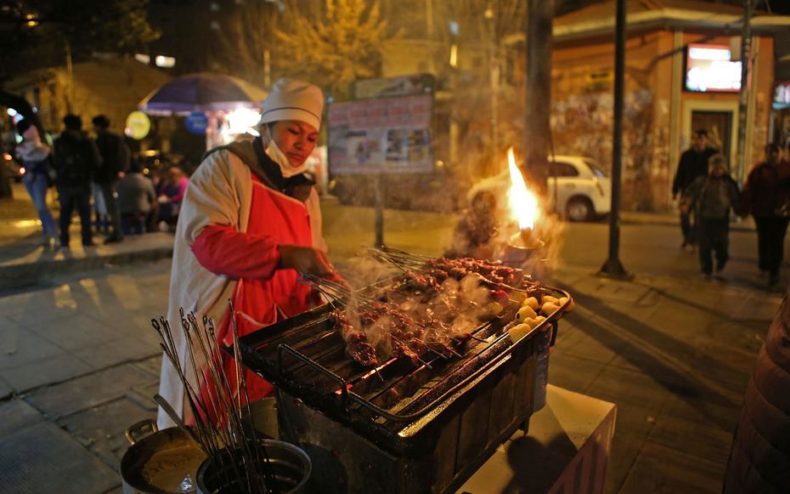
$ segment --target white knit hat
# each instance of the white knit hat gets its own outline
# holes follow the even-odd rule
[[[324,100],[323,93],[319,87],[304,81],[289,79],[279,79],[273,86],[269,95],[263,104],[263,112],[261,118],[261,124],[286,120],[295,120],[312,125],[316,130],[320,130]]]

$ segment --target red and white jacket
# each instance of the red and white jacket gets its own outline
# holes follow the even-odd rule
[[[168,318],[183,367],[188,370],[188,349],[179,314],[179,308],[194,312],[199,322],[205,315],[217,322],[217,337],[221,345],[232,344],[228,300],[233,300],[236,313],[236,322],[241,336],[277,321],[280,316],[290,317],[310,308],[314,301],[310,288],[298,281],[298,273],[291,269],[276,269],[280,260],[277,248],[279,244],[310,246],[326,251],[326,245],[322,236],[319,200],[314,188],[304,203],[263,184],[237,154],[223,148],[208,155],[192,176],[183,201],[175,236],[169,299]],[[159,392],[183,419],[191,420],[183,385],[167,358],[163,358]],[[272,392],[272,385],[248,371],[247,382],[250,399],[255,400]],[[160,408],[158,419],[159,428],[174,426],[172,421]],[[188,375],[190,383],[198,389],[200,380],[190,371]]]

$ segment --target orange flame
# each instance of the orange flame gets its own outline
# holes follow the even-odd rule
[[[512,216],[517,219],[521,230],[530,229],[534,228],[537,219],[540,213],[539,205],[537,196],[527,187],[521,172],[516,164],[513,150],[511,147],[508,151],[508,162],[511,184],[508,193],[508,200]]]

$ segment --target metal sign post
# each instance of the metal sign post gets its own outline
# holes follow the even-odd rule
[[[624,86],[626,9],[625,0],[616,0],[616,35],[614,105],[613,148],[612,185],[608,258],[601,269],[600,274],[616,278],[630,278],[619,258],[620,230],[620,218],[622,154],[623,104]]]
[[[382,175],[433,172],[434,160],[431,142],[432,134],[434,80],[429,74],[385,79],[372,79],[355,82],[355,100],[333,102],[328,109],[329,134],[328,153],[330,169],[333,176],[344,175],[372,175],[375,206],[375,243],[377,247],[384,245],[383,232],[384,185]]]

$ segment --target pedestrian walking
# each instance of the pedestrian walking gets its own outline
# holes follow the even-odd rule
[[[714,154],[709,160],[708,172],[706,176],[697,177],[684,193],[682,209],[695,212],[700,265],[703,276],[710,277],[714,271],[713,258],[713,251],[716,256],[715,272],[722,272],[729,258],[729,219],[731,210],[739,205],[739,192],[737,183],[730,177],[726,160],[722,154]]]
[[[51,151],[49,146],[42,142],[38,128],[26,119],[17,122],[17,132],[25,140],[16,147],[16,156],[24,167],[25,171],[22,179],[27,191],[31,198],[42,225],[42,245],[48,248],[55,247],[58,236],[57,228],[47,203],[47,192],[49,187],[54,184],[54,169],[52,163]]]
[[[91,185],[94,175],[101,163],[101,158],[95,144],[82,130],[82,120],[78,115],[69,114],[64,117],[63,122],[66,128],[54,142],[54,161],[57,174],[56,182],[60,203],[60,243],[62,248],[69,248],[69,229],[72,214],[76,208],[80,218],[82,245],[88,247],[93,246],[91,226],[90,209]]]
[[[146,230],[146,226],[149,222],[150,215],[155,214],[157,206],[157,196],[151,180],[144,176],[142,172],[142,167],[139,162],[134,162],[130,167],[127,174],[120,180],[117,187],[118,201],[118,208],[120,212],[122,229],[124,234],[143,234]]]
[[[94,182],[99,186],[107,216],[110,222],[111,229],[104,243],[119,242],[123,240],[123,234],[120,213],[117,202],[117,188],[118,182],[129,168],[130,156],[130,150],[121,136],[109,130],[111,121],[104,115],[97,115],[92,120],[96,137],[95,142],[102,159],[102,165],[95,175]]]
[[[749,173],[744,189],[744,199],[745,207],[754,218],[757,229],[758,247],[758,265],[761,272],[768,274],[770,286],[779,281],[780,268],[783,260],[784,240],[790,218],[790,162],[782,160],[779,145],[771,143],[765,147],[765,161],[759,163]]]
[[[319,303],[315,294],[306,284],[299,282],[300,272],[329,277],[334,271],[325,255],[326,247],[322,233],[319,199],[313,183],[305,173],[305,161],[315,147],[321,123],[324,99],[322,92],[317,86],[302,81],[282,79],[276,82],[264,103],[259,136],[253,141],[239,141],[209,152],[191,178],[184,197],[175,234],[168,314],[179,355],[186,359],[187,343],[180,321],[179,308],[194,311],[198,320],[208,316],[217,322],[217,343],[223,346],[232,343],[231,317],[242,336],[275,322],[281,317],[291,317]],[[190,411],[184,405],[185,393],[183,384],[171,363],[165,357],[162,364],[160,393],[182,417]],[[249,371],[246,378],[250,399],[255,400],[273,393],[272,385]],[[205,395],[211,393],[210,383],[193,375],[189,381]],[[158,421],[160,427],[173,426],[173,421],[160,409]],[[228,298],[234,301],[235,314],[229,313]]]
[[[707,129],[697,129],[692,136],[692,146],[682,154],[673,180],[672,189],[673,200],[682,197],[686,189],[699,177],[704,177],[708,172],[708,162],[711,156],[717,153],[717,150],[709,145]],[[696,243],[693,210],[685,210],[681,206],[680,215],[680,221],[683,238],[681,248],[692,248]]]

